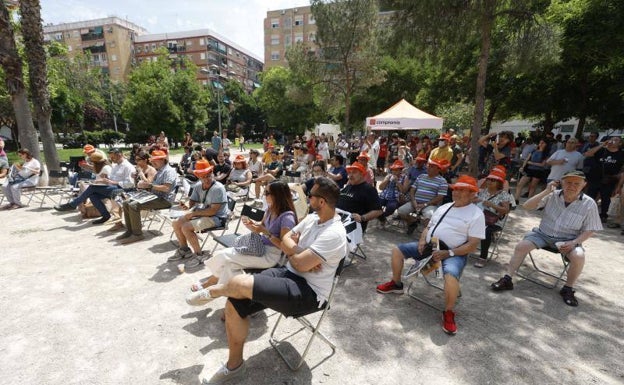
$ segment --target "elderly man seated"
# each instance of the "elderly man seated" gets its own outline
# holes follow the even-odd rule
[[[473,177],[462,175],[455,184],[451,185],[453,202],[440,206],[434,213],[428,226],[424,229],[418,242],[413,242],[402,244],[392,250],[391,264],[392,268],[392,280],[377,286],[377,291],[382,294],[395,293],[399,294],[404,292],[401,276],[405,258],[413,258],[417,260],[420,269],[428,256],[423,254],[426,245],[435,237],[439,240],[439,249],[432,252],[432,261],[441,261],[444,280],[445,308],[443,315],[443,330],[449,334],[455,334],[457,330],[453,309],[459,293],[459,280],[467,261],[467,255],[475,251],[481,239],[485,239],[485,222],[482,210],[472,203],[478,191],[477,182]]]
[[[510,261],[507,274],[491,285],[493,291],[513,290],[512,278],[529,252],[537,248],[544,248],[557,249],[570,261],[566,282],[560,292],[564,302],[570,306],[579,306],[574,294],[573,286],[581,273],[585,262],[585,254],[582,243],[592,236],[594,232],[602,229],[598,207],[594,200],[582,192],[586,184],[586,178],[584,172],[574,170],[566,173],[561,177],[562,189],[556,189],[558,183],[554,181],[548,184],[545,190],[526,201],[523,206],[527,210],[543,209],[542,219],[539,226],[525,235],[524,239],[516,245],[513,256]]]
[[[193,173],[201,180],[194,187],[190,199],[190,207],[191,211],[173,222],[173,229],[180,246],[174,255],[168,258],[169,262],[191,258],[186,264],[187,269],[199,266],[203,261],[204,256],[200,246],[196,232],[225,225],[229,212],[227,204],[227,195],[225,187],[219,182],[214,179],[212,166],[205,160],[199,160]]]
[[[375,187],[366,182],[367,168],[361,163],[356,161],[351,166],[347,166],[348,182],[340,192],[340,197],[337,203],[336,207],[340,209],[351,213],[354,221],[361,223],[362,231],[365,231],[368,222],[382,215],[382,209],[378,193]]]
[[[21,188],[37,186],[41,166],[39,161],[33,157],[28,149],[22,148],[17,152],[23,163],[16,163],[11,167],[10,172],[6,174],[8,177],[2,188],[8,203],[0,209],[4,210],[9,210],[22,208],[21,197]]]
[[[427,166],[427,173],[419,175],[415,182],[412,185],[409,192],[410,202],[404,204],[397,209],[399,217],[407,222],[408,226],[407,233],[412,234],[417,225],[416,219],[409,214],[415,212],[420,212],[425,221],[428,221],[433,213],[442,202],[448,191],[448,183],[440,174],[446,171],[450,163],[444,159],[440,160],[430,159]]]
[[[254,275],[237,275],[225,284],[217,284],[207,289],[210,297],[229,297],[225,309],[225,326],[229,351],[227,362],[223,366],[216,368],[212,365],[206,365],[216,372],[210,377],[201,379],[202,383],[211,384],[219,384],[243,376],[245,372],[243,353],[244,344],[249,331],[249,316],[264,309],[269,308],[289,316],[293,316],[311,313],[318,310],[326,301],[331,290],[333,278],[341,260],[347,253],[346,233],[339,216],[335,213],[335,206],[339,196],[338,186],[326,177],[318,177],[310,193],[310,204],[314,211],[282,237],[282,248],[288,257],[288,264],[283,267],[269,269]]]
[[[88,198],[101,216],[99,219],[93,221],[92,224],[102,224],[109,220],[111,216],[102,200],[110,198],[113,193],[120,189],[130,188],[134,186],[134,178],[135,168],[128,160],[124,158],[123,153],[118,148],[114,148],[109,151],[109,157],[113,164],[111,174],[106,178],[101,179],[97,184],[90,184],[87,189],[76,198],[65,204],[55,206],[54,209],[58,211],[72,211],[76,209],[80,203],[84,203]]]
[[[154,195],[154,199],[141,203],[131,198],[123,202],[123,213],[126,230],[124,233],[117,237],[121,244],[129,244],[143,239],[141,214],[141,210],[161,209],[170,208],[175,198],[175,193],[174,189],[177,183],[178,176],[176,170],[169,165],[167,155],[164,150],[153,150],[149,160],[157,171],[152,183],[143,180],[139,181],[137,185],[138,189],[145,189],[151,191]]]

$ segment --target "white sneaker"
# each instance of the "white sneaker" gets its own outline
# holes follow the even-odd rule
[[[226,364],[223,364],[211,378],[202,378],[201,383],[206,385],[215,384],[222,384],[227,382],[233,379],[238,378],[244,375],[245,371],[245,361],[237,368],[233,370],[228,369]]]
[[[202,289],[197,291],[191,292],[187,295],[186,300],[187,304],[194,306],[201,306],[213,301],[217,297],[212,297],[208,289]]]

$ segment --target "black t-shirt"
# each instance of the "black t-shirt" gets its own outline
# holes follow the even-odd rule
[[[594,156],[594,158],[603,165],[604,175],[613,176],[619,174],[624,164],[624,151],[620,150],[613,152],[609,151],[605,148],[601,148]]]
[[[340,196],[336,206],[338,208],[352,213],[356,213],[362,215],[374,210],[380,210],[382,209],[377,191],[371,184],[364,182],[357,185],[346,184],[344,188],[340,192]],[[362,228],[365,232],[366,226],[366,222],[362,222]]]

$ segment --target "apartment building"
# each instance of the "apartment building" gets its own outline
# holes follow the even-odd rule
[[[317,29],[316,22],[309,6],[304,6],[295,8],[268,11],[264,23],[265,69],[277,66],[287,66],[286,51],[293,45],[300,42],[304,42],[311,43],[312,51],[316,45],[316,33]]]
[[[101,68],[102,72],[109,75],[112,81],[125,81],[131,70],[134,46],[134,40],[139,36],[148,32],[145,29],[135,24],[117,17],[109,17],[107,18],[53,25],[47,25],[43,27],[44,41],[56,41],[61,42],[67,46],[70,57],[74,57],[79,53],[84,53],[88,55],[92,66]]]
[[[240,82],[248,93],[258,86],[258,74],[264,69],[262,60],[249,51],[209,29],[202,29],[189,31],[144,35],[137,37],[134,43],[134,52],[137,63],[147,60],[156,60],[158,48],[163,47],[168,50],[170,59],[186,57],[198,67],[197,79],[203,84],[207,84],[211,81],[235,80]],[[199,70],[203,68],[208,69],[210,73],[204,73]]]

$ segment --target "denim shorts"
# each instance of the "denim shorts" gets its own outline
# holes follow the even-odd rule
[[[465,266],[467,262],[467,256],[461,256],[455,255],[455,256],[446,258],[442,260],[442,268],[444,274],[449,274],[459,280]],[[410,258],[421,259],[420,253],[418,251],[418,242],[411,242],[409,243],[404,243],[397,246],[399,250],[403,255],[405,259]]]
[[[564,242],[572,240],[567,238],[555,237],[550,236],[544,233],[538,228],[536,227],[526,234],[523,239],[529,241],[535,245],[539,249],[544,249],[557,250],[555,243],[558,242]]]

